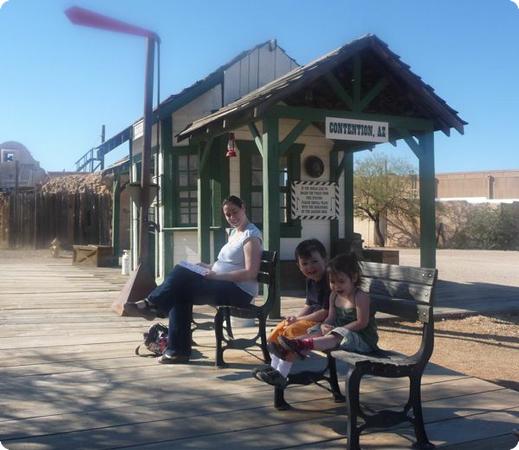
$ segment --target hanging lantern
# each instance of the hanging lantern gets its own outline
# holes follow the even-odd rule
[[[227,146],[227,150],[226,157],[235,157],[237,156],[235,146],[235,138],[234,133],[229,133],[229,136]]]

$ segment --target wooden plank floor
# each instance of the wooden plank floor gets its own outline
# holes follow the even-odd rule
[[[338,449],[346,446],[345,406],[332,401],[328,392],[316,386],[289,388],[285,397],[295,408],[281,413],[272,407],[272,388],[252,379],[249,371],[260,363],[258,352],[227,351],[225,355],[230,365],[225,369],[214,369],[214,338],[211,330],[198,330],[195,336],[197,343],[194,360],[190,365],[160,366],[154,359],[134,356],[134,349],[150,323],[137,318],[119,318],[108,308],[125,279],[115,269],[87,268],[72,265],[69,258],[13,259],[3,258],[0,263],[0,441],[7,449],[97,449],[120,448],[156,449],[278,449],[283,448]],[[430,439],[441,449],[512,449],[517,441],[509,432],[519,425],[519,393],[431,364],[423,380],[424,412]],[[405,381],[370,379],[363,382],[363,401],[370,407],[393,407],[406,399]],[[365,433],[361,439],[362,447],[368,449],[410,449],[413,441],[412,428],[400,425],[390,431]],[[202,308],[197,315],[210,317]],[[310,363],[319,365],[323,361],[316,358]],[[247,334],[246,328],[237,333]]]

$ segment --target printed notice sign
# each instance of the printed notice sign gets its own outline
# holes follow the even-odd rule
[[[339,205],[338,187],[337,183],[329,182],[307,181],[296,181],[292,183],[291,201],[292,209],[292,218],[297,218],[311,220],[329,220],[337,218],[339,213]]]
[[[345,140],[371,142],[388,142],[388,122],[366,121],[362,120],[346,119],[342,118],[326,117],[326,121],[325,125],[326,129],[326,139]]]

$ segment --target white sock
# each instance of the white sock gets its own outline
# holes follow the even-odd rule
[[[280,360],[280,361],[277,368],[278,372],[280,372],[283,377],[287,378],[293,364],[294,363],[290,361]]]
[[[277,369],[277,365],[278,366],[280,361],[281,361],[278,357],[272,354],[270,354],[271,359],[271,363],[270,364],[272,368]]]

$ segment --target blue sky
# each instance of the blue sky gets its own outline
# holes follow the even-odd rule
[[[436,132],[436,171],[447,172],[498,169],[519,169],[519,146],[517,137],[519,109],[519,8],[510,0],[262,0],[189,0],[7,0],[0,9],[0,142],[12,140],[24,143],[45,170],[73,170],[75,161],[90,148],[99,144],[101,127],[104,123],[109,138],[143,115],[145,39],[74,26],[62,12],[69,6],[78,5],[155,31],[161,36],[161,99],[177,92],[205,76],[240,52],[266,40],[276,38],[279,45],[301,65],[367,33],[375,33],[468,122],[463,136],[454,131],[449,138]],[[383,151],[412,157],[410,151],[403,145],[396,149],[390,146]],[[110,159],[121,156],[115,152]]]

